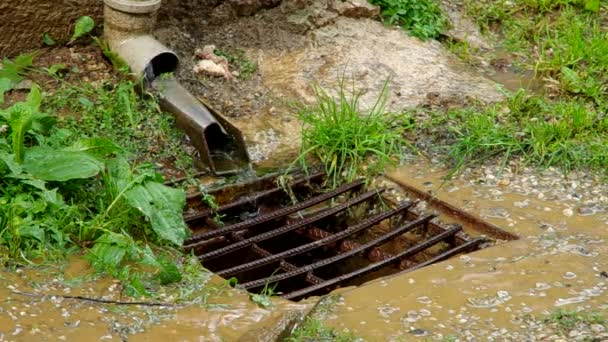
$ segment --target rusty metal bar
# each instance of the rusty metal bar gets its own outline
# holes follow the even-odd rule
[[[240,288],[248,289],[293,277],[298,275],[336,262],[352,256],[369,249],[380,245],[397,236],[405,233],[421,225],[426,223],[435,217],[434,215],[427,215],[417,220],[409,222],[393,230],[382,236],[362,245],[356,249],[328,258],[319,261],[309,265],[301,267],[295,270],[286,273],[274,275],[266,278],[252,281],[239,285]]]
[[[250,262],[217,272],[217,274],[223,277],[230,276],[234,274],[256,268],[279,260],[284,258],[288,258],[326,245],[344,238],[364,229],[366,229],[411,207],[415,203],[411,202],[406,202],[396,208],[389,211],[378,214],[364,220],[360,223],[350,227],[327,238],[312,242],[274,255],[273,256]]]
[[[202,240],[246,229],[284,216],[307,208],[325,201],[343,193],[361,186],[364,184],[364,180],[359,180],[340,187],[330,192],[320,195],[286,208],[280,209],[269,214],[263,215],[253,219],[233,224],[219,229],[206,232],[196,235],[185,242],[189,245]]]
[[[314,291],[333,285],[337,284],[358,276],[375,271],[387,265],[395,262],[403,258],[413,255],[438,243],[452,236],[461,230],[463,227],[454,227],[425,241],[402,252],[397,254],[392,258],[383,260],[369,265],[360,269],[326,281],[324,283],[318,284],[299,290],[290,293],[282,296],[284,299],[293,299]]]
[[[289,224],[262,234],[258,235],[198,256],[199,260],[209,260],[234,251],[248,246],[286,233],[306,226],[328,217],[332,216],[353,206],[361,203],[377,195],[383,191],[383,188],[380,191],[372,190],[339,205],[321,212],[318,214],[304,219],[294,224]],[[197,243],[185,247],[188,248],[196,247]]]
[[[516,235],[503,230],[495,225],[456,207],[448,202],[444,201],[433,195],[404,182],[404,181],[389,175],[387,178],[396,183],[408,193],[412,196],[425,201],[432,207],[436,208],[441,212],[452,217],[454,217],[469,224],[471,228],[483,234],[486,234],[494,238],[505,240],[516,240],[520,238]]]
[[[411,272],[418,269],[447,259],[453,256],[458,254],[476,249],[483,242],[488,241],[484,238],[480,237],[469,241],[461,245],[455,247],[434,257],[396,274],[395,275]]]
[[[184,218],[185,222],[189,222],[206,217],[218,212],[222,212],[226,210],[241,206],[250,203],[257,201],[262,198],[284,191],[284,189],[280,187],[276,187],[268,190],[259,191],[250,196],[247,196],[240,199],[220,206],[217,210],[207,209],[197,213],[189,215]],[[314,179],[322,177],[325,174],[321,172],[306,177],[300,178],[294,181],[289,185],[292,186],[297,185],[314,180]],[[199,192],[199,198],[201,195]]]
[[[269,257],[273,254],[261,247],[256,244],[251,244],[250,248],[253,252],[257,254],[261,257]],[[279,268],[286,272],[290,272],[296,270],[298,267],[284,260],[279,263]],[[321,283],[325,280],[316,276],[311,272],[308,273],[305,279],[308,282],[312,284],[317,284]],[[231,233],[230,236],[234,241],[241,241],[245,239],[243,237],[235,233]]]

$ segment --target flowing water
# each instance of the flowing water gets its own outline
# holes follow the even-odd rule
[[[604,271],[608,270],[608,215],[601,213],[589,215],[576,210],[577,203],[540,200],[537,196],[515,193],[506,186],[494,186],[474,185],[458,180],[445,185],[443,180],[446,170],[435,172],[425,165],[418,164],[401,167],[390,176],[433,192],[436,196],[521,236],[521,240],[503,244],[442,262],[415,272],[377,281],[362,287],[346,290],[343,294],[343,300],[328,322],[340,329],[346,328],[371,341],[421,339],[454,335],[461,337],[486,338],[493,335],[500,339],[505,330],[525,333],[527,328],[521,321],[526,314],[541,316],[559,308],[597,310],[608,313],[608,280]]]

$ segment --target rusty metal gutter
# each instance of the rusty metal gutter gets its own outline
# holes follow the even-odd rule
[[[135,78],[142,81],[146,87],[150,87],[158,93],[161,107],[175,116],[178,125],[184,130],[199,153],[202,160],[214,174],[220,175],[237,173],[250,168],[250,161],[242,134],[234,125],[218,113],[210,109],[178,83],[173,74],[178,69],[179,60],[176,54],[154,38],[150,34],[155,25],[157,12],[161,5],[161,0],[104,0],[104,36],[110,47],[114,51],[128,64]]]

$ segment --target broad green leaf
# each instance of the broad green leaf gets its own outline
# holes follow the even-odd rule
[[[129,204],[143,213],[150,221],[152,228],[159,238],[169,241],[176,245],[181,246],[188,233],[188,229],[183,219],[183,210],[185,203],[185,194],[183,190],[171,188],[159,183],[153,182],[146,182],[146,183],[135,186],[126,192],[124,196]]]
[[[52,46],[56,44],[56,42],[48,33],[44,33],[42,37],[42,40],[44,44],[48,46]]]
[[[45,182],[41,180],[22,180],[21,182],[32,186],[40,190],[46,191]]]
[[[93,19],[89,16],[82,16],[77,20],[75,25],[73,34],[70,40],[70,42],[72,42],[81,37],[91,32],[95,26],[95,23]]]
[[[42,198],[47,202],[58,206],[64,205],[65,203],[63,199],[63,196],[57,192],[59,190],[56,188],[52,190],[46,190],[41,193]]]
[[[160,272],[158,276],[160,281],[161,285],[165,285],[169,284],[176,283],[182,280],[182,276],[179,270],[173,261],[163,257],[161,257],[158,261],[160,265]]]
[[[23,169],[34,176],[35,178],[47,181],[65,181],[73,179],[82,179],[92,177],[96,175],[103,169],[104,165],[94,157],[82,151],[75,151],[57,150],[46,147],[33,147],[26,151],[23,165]]]
[[[41,103],[42,101],[42,93],[40,87],[36,85],[35,85],[31,88],[30,92],[27,97],[26,102],[26,103],[32,110],[34,112],[38,111]]]
[[[10,171],[11,172],[11,176],[17,176],[21,174],[22,173],[22,169],[21,165],[16,162],[14,154],[6,154],[0,153],[0,161],[5,163],[5,164]]]
[[[75,144],[68,148],[68,150],[73,151],[78,151],[85,152],[97,157],[105,157],[113,153],[123,151],[120,147],[110,140],[105,138],[92,138],[88,139],[84,139],[78,140]]]
[[[39,113],[35,113],[33,117],[32,130],[45,135],[49,134],[51,130],[55,125],[57,118],[49,115]]]
[[[12,132],[12,142],[13,152],[15,155],[15,159],[17,163],[22,163],[24,156],[24,141],[26,132],[31,128],[33,120],[33,113],[32,108],[23,103],[17,103],[15,106],[11,107],[10,114],[8,122]]]
[[[12,61],[6,58],[3,61],[3,66],[0,70],[0,78],[6,78],[11,80],[13,86],[18,83],[22,80],[27,68],[31,67],[33,63],[34,54],[22,54],[17,57]]]
[[[36,225],[30,225],[32,224],[28,225],[27,225],[20,227],[19,232],[19,233],[22,237],[26,237],[33,238],[39,241],[43,241],[45,235],[44,230],[40,227]]]
[[[4,103],[4,94],[12,89],[13,85],[12,81],[8,78],[4,77],[2,78],[0,78],[0,104]]]
[[[91,248],[87,254],[87,258],[92,264],[95,268],[99,269],[103,269],[109,266],[119,267],[120,263],[123,261],[127,253],[127,249],[125,246],[108,243],[99,240],[106,236],[108,234],[104,234],[101,238],[96,241],[95,245]]]

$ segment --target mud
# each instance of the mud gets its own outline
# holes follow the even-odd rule
[[[523,194],[515,187],[511,191],[503,184],[477,185],[458,179],[445,184],[443,178],[447,170],[433,170],[428,166],[418,164],[405,166],[389,175],[432,192],[441,199],[445,200],[523,237],[520,241],[507,243],[449,260],[412,273],[381,280],[342,293],[344,298],[330,323],[340,329],[346,328],[367,340],[386,340],[391,341],[432,338],[438,340],[453,335],[464,341],[491,338],[498,340],[538,340],[537,332],[524,322],[526,316],[541,317],[558,308],[593,310],[608,314],[608,305],[606,293],[608,281],[602,276],[608,257],[608,248],[605,242],[608,237],[608,216],[603,211],[587,216],[576,211],[572,214],[564,209],[577,207],[575,201],[549,201],[540,199],[532,194]],[[559,336],[551,337],[548,330],[546,340],[557,340]]]
[[[184,1],[180,10],[164,10],[159,13],[158,28],[153,35],[177,52],[182,62],[177,77],[194,94],[203,98],[216,110],[242,124],[255,161],[261,162],[276,154],[272,159],[282,160],[285,155],[293,156],[295,152],[285,153],[289,149],[297,151],[297,136],[289,134],[298,130],[291,116],[297,113],[293,103],[311,103],[315,98],[310,84],[317,83],[333,92],[337,87],[341,77],[355,85],[356,90],[362,94],[361,103],[363,108],[369,108],[374,104],[382,89],[385,81],[389,80],[390,101],[387,105],[392,110],[399,111],[405,108],[426,104],[430,101],[446,103],[462,106],[475,101],[490,102],[499,101],[503,97],[496,89],[496,84],[474,70],[458,67],[453,55],[445,52],[440,43],[433,41],[423,42],[396,28],[390,28],[376,20],[362,18],[356,19],[340,16],[332,11],[331,1],[319,1],[307,6],[284,1],[278,8],[261,11],[252,16],[238,17],[222,12],[222,5],[213,2],[199,3]],[[257,64],[257,70],[250,79],[227,80],[223,78],[197,75],[192,72],[195,62],[194,51],[206,45],[214,45],[220,50],[233,54],[240,50],[244,51],[247,58]],[[251,126],[263,126],[267,123],[269,127],[247,133]],[[303,15],[301,25],[295,20]],[[174,8],[170,0],[167,8]],[[281,137],[283,131],[290,135]],[[233,71],[239,67],[232,64]]]

